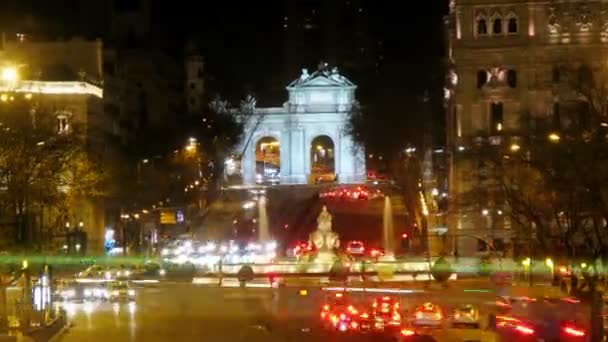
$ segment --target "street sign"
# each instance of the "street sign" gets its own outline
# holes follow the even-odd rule
[[[163,224],[176,224],[177,222],[175,212],[172,210],[162,210],[161,212],[160,219],[160,223]]]

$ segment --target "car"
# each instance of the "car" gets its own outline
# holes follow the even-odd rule
[[[359,314],[359,316],[355,318],[358,323],[358,325],[359,331],[363,333],[372,332],[376,330],[375,320],[374,315],[369,313],[370,312],[363,312]]]
[[[438,305],[428,302],[427,302],[419,306],[414,309],[413,317],[411,321],[412,325],[417,326],[435,326],[437,327],[442,325],[444,316],[442,310]]]
[[[292,250],[293,254],[296,258],[300,258],[301,257],[312,250],[312,246],[308,243],[298,243]]]
[[[346,248],[346,250],[349,254],[354,255],[363,255],[365,252],[365,247],[363,243],[364,242],[354,240],[348,242]]]
[[[131,288],[127,282],[121,281],[119,282],[114,282],[109,284],[108,286],[109,300],[113,302],[124,301],[135,301],[135,291]]]
[[[382,296],[374,300],[372,304],[372,311],[375,321],[375,327],[377,330],[384,331],[388,329],[394,330],[398,330],[402,323],[402,317],[399,311],[400,307],[399,300],[390,296]]]
[[[334,331],[344,332],[358,330],[359,326],[359,311],[351,305],[345,306],[337,306],[329,307],[326,305],[323,309],[321,316],[322,316],[325,328]]]
[[[105,300],[109,300],[109,295],[107,290],[105,287],[101,286],[90,286],[84,290],[84,296],[87,301]]]
[[[404,328],[400,330],[399,336],[397,340],[401,342],[436,342],[437,340],[431,336],[426,334],[420,333],[414,329],[408,328]]]
[[[327,329],[342,332],[358,330],[359,326],[359,310],[354,307],[349,297],[344,292],[338,292],[327,298],[327,303],[322,306],[320,316],[323,326]]]
[[[588,331],[590,329],[585,306],[569,298],[541,297],[537,298],[529,298],[524,301],[513,302],[511,308],[508,312],[499,314],[489,321],[494,323],[490,326],[495,330],[502,340],[525,341],[537,341],[541,340],[548,341],[583,342],[589,341]]]
[[[88,267],[84,270],[76,274],[76,278],[102,278],[105,270],[105,267],[98,265],[93,265]]]
[[[61,289],[59,293],[59,298],[66,302],[79,303],[84,303],[85,301],[89,301],[94,300],[91,291],[91,287],[87,285],[76,282],[70,282]]]
[[[384,256],[384,249],[382,248],[371,248],[369,251],[369,256],[376,259],[382,256]]]
[[[471,305],[467,305],[454,309],[452,320],[452,326],[468,326],[476,328],[479,328],[480,324],[479,313],[475,307]]]

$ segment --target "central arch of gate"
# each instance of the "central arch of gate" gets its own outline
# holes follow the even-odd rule
[[[364,152],[363,148],[355,145],[351,137],[345,130],[348,124],[349,114],[356,102],[355,95],[356,86],[334,68],[333,70],[322,69],[310,74],[304,68],[301,76],[286,87],[290,97],[282,107],[254,108],[246,124],[244,138],[240,145],[243,151],[241,163],[244,184],[304,184],[323,181],[336,181],[340,183],[357,183],[365,181],[366,174]]]

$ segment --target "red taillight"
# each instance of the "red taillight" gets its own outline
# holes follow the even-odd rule
[[[534,330],[532,328],[522,325],[517,325],[516,327],[515,325],[515,330],[521,333],[526,335],[530,335],[534,334]]]
[[[578,337],[582,337],[586,335],[585,331],[581,329],[576,328],[571,326],[566,326],[562,328],[563,332],[568,335]]]
[[[356,322],[351,322],[351,328],[353,329],[357,329],[358,327],[358,323]]]
[[[329,304],[328,306],[327,304],[323,306],[323,310],[328,311],[329,309]]]
[[[406,329],[402,329],[401,331],[401,335],[406,336],[411,336],[415,335],[415,332],[412,330]]]

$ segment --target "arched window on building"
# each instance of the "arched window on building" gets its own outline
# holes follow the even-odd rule
[[[562,127],[560,113],[560,103],[556,101],[553,105],[553,110],[552,121],[553,129],[561,130]]]
[[[591,68],[586,65],[582,65],[577,69],[578,82],[577,86],[580,88],[592,88],[594,82],[593,77],[593,73],[591,69]]]
[[[490,103],[490,130],[492,134],[497,134],[503,130],[503,102]]]
[[[513,34],[518,33],[518,21],[516,16],[512,15],[508,18],[507,27],[507,31],[509,34]]]
[[[477,73],[477,88],[480,89],[487,83],[488,79],[488,74],[486,70],[479,70]]]
[[[556,66],[556,67],[553,68],[552,73],[552,79],[553,83],[560,83],[561,74],[560,69],[560,68]]]
[[[507,71],[507,83],[510,88],[516,88],[517,84],[517,74],[515,70],[511,69]]]
[[[503,22],[501,17],[497,16],[496,15],[493,19],[492,26],[492,33],[495,34],[502,34],[503,32]]]
[[[58,134],[66,134],[70,133],[71,129],[71,113],[64,111],[59,111],[61,112],[57,112],[56,116],[57,120],[57,130]]]
[[[484,16],[478,16],[478,17],[476,20],[476,31],[479,36],[487,35],[488,31],[487,26],[487,22]]]

